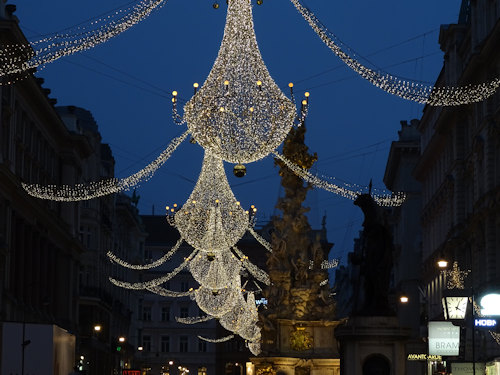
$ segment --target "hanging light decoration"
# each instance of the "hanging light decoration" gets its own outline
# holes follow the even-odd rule
[[[95,47],[122,33],[149,16],[152,12],[165,4],[167,0],[141,0],[135,5],[125,9],[121,9],[100,18],[91,20],[70,29],[66,29],[64,33],[57,33],[33,42],[27,45],[23,44],[17,44],[3,45],[0,54],[0,77],[20,74],[45,65],[62,57]]]
[[[219,251],[212,253],[205,253],[201,252],[189,263],[189,269],[194,279],[201,285],[212,290],[216,290],[221,289],[229,285],[233,285],[240,276],[241,264],[231,252],[228,248],[226,251]]]
[[[60,186],[52,185],[44,186],[37,184],[31,184],[21,183],[22,186],[29,195],[42,199],[67,202],[87,200],[92,199],[119,192],[128,190],[139,185],[141,182],[149,180],[155,173],[169,158],[172,154],[187,136],[189,132],[184,132],[181,136],[174,138],[167,148],[152,162],[144,168],[136,173],[126,178],[120,179],[113,178],[87,184],[77,184],[73,186],[64,185]]]
[[[482,101],[494,94],[500,85],[500,76],[486,83],[476,84],[470,84],[459,87],[437,87],[426,85],[413,81],[405,80],[387,73],[370,69],[359,62],[355,55],[349,55],[346,51],[348,47],[342,48],[343,43],[320,22],[313,12],[301,4],[300,0],[290,0],[295,7],[316,33],[325,44],[336,55],[350,68],[369,82],[387,92],[409,100],[424,104],[428,104],[434,106],[453,106],[478,102]]]
[[[216,290],[211,289],[201,286],[195,290],[194,297],[197,304],[200,309],[209,315],[219,318],[231,310],[236,303],[238,299],[239,294],[241,294],[241,287],[236,285],[230,285],[224,288]]]
[[[231,0],[228,4],[228,8],[224,35],[217,58],[205,83],[184,106],[184,117],[190,132],[198,144],[218,157],[228,162],[239,164],[252,162],[263,158],[280,145],[288,133],[297,117],[294,103],[283,94],[270,75],[262,59],[255,36],[251,6],[251,0]]]
[[[195,187],[185,204],[178,210],[174,212],[168,212],[168,222],[177,229],[188,244],[202,251],[211,253],[231,248],[244,234],[250,224],[249,214],[245,212],[235,197],[229,185],[224,169],[222,160],[214,156],[210,151],[206,151],[204,158],[201,172]]]
[[[199,251],[195,250],[176,268],[172,271],[163,276],[154,279],[141,282],[133,283],[122,281],[109,277],[110,282],[117,286],[128,289],[137,290],[153,289],[168,281],[178,274],[181,271],[188,266],[189,262]]]
[[[138,264],[131,264],[121,259],[114,254],[110,250],[107,254],[108,258],[113,262],[118,264],[126,268],[138,270],[143,270],[155,268],[163,264],[171,258],[177,251],[183,242],[182,238],[177,241],[177,242],[172,248],[172,249],[163,256],[157,260],[153,262],[144,265]]]
[[[349,199],[354,200],[361,194],[365,193],[367,189],[358,185],[350,184],[343,184],[343,187],[336,183],[331,183],[312,174],[308,171],[297,165],[280,154],[274,151],[273,155],[282,162],[299,177],[310,183],[311,185],[325,190]],[[394,193],[386,192],[377,193],[378,189],[374,189],[375,194],[372,195],[377,204],[384,207],[394,207],[401,206],[406,199],[406,194],[402,192]]]

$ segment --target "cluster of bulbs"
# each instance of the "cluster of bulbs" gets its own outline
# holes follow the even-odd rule
[[[167,0],[141,0],[137,5],[124,9],[118,10],[104,17],[90,21],[82,25],[67,30],[63,33],[57,33],[39,40],[31,42],[29,45],[15,44],[3,46],[0,52],[0,77],[18,75],[54,61],[62,57],[95,47],[122,33],[146,18],[156,9],[165,4]]]
[[[301,4],[299,0],[290,0],[295,7],[316,33],[325,44],[329,48],[351,69],[369,82],[387,92],[405,99],[434,106],[454,106],[482,101],[494,94],[500,85],[500,76],[489,82],[478,84],[470,84],[459,87],[436,87],[422,84],[414,81],[410,81],[382,72],[370,69],[362,64],[357,60],[355,55],[350,55],[342,48],[342,44],[336,36],[327,29],[309,9]]]

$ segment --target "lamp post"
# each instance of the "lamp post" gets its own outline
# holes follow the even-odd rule
[[[472,351],[472,365],[473,375],[476,375],[475,356],[475,325],[474,321],[475,317],[474,310],[474,289],[472,284],[469,294],[464,291],[464,278],[472,271],[461,271],[456,261],[455,261],[451,270],[443,270],[447,276],[447,289],[443,294],[442,302],[446,320],[464,320],[466,317],[468,303],[470,297],[471,305],[471,317]],[[443,260],[438,261],[438,266],[442,269],[446,268],[444,266],[447,262]]]

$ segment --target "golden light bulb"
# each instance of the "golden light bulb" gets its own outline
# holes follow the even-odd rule
[[[253,112],[254,110],[253,106],[252,108],[251,106],[249,109],[250,112]]]
[[[179,206],[175,203],[173,206],[174,207],[175,207]]]
[[[307,101],[305,100],[303,100],[302,102],[302,106],[303,104],[304,106],[307,105]]]
[[[229,81],[227,80],[225,80],[224,82],[224,86],[225,84],[226,86],[229,85]]]
[[[310,95],[310,93],[309,92],[305,92],[305,97],[309,97]]]
[[[174,98],[176,97],[172,98],[172,102],[175,103],[176,102],[176,98]]]
[[[289,88],[293,88],[293,86],[294,86],[292,82],[291,81],[288,85]]]
[[[258,80],[257,83],[258,86],[261,86],[262,85],[262,81]]]
[[[220,107],[220,112],[224,112],[224,107]]]
[[[177,91],[173,91],[172,94],[174,97],[178,95],[178,92]]]
[[[194,83],[193,86],[194,88],[198,88],[199,86],[199,84],[198,83]]]

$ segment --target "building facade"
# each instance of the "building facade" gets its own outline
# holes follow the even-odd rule
[[[425,107],[418,128],[421,134],[421,155],[413,175],[422,183],[422,206],[421,210],[423,273],[429,320],[443,319],[442,294],[447,288],[446,274],[436,268],[437,259],[443,257],[451,264],[456,261],[461,270],[471,270],[465,281],[465,291],[478,297],[488,291],[500,291],[500,91],[482,102],[454,107]],[[467,1],[463,0],[458,24],[441,26],[439,41],[445,56],[444,65],[435,86],[454,86],[487,82],[499,76],[500,72],[500,1],[492,0]],[[493,334],[486,331],[478,331],[472,341],[472,329],[467,329],[461,359],[486,363],[500,356],[500,347]]]

